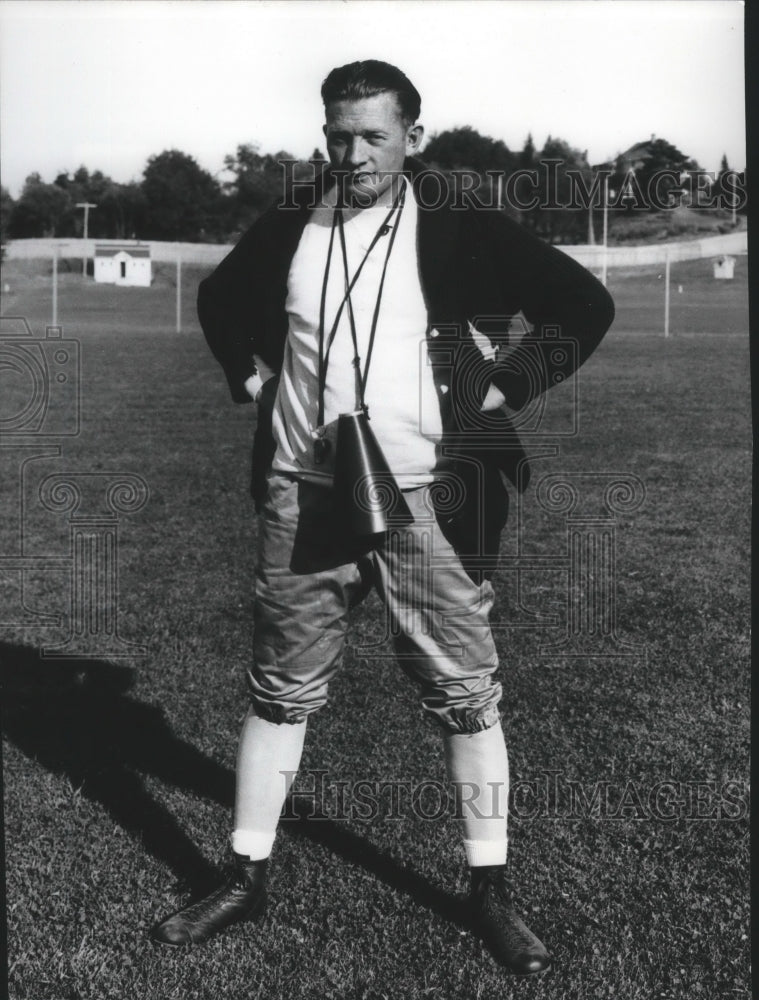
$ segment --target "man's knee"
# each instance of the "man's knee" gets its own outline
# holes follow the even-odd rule
[[[325,705],[328,697],[328,678],[308,678],[301,683],[262,672],[258,667],[252,667],[247,674],[249,695],[253,706],[257,714],[268,721],[279,724],[284,723],[294,724],[302,722]]]
[[[446,733],[457,734],[471,734],[486,730],[501,723],[501,715],[498,705],[500,698],[500,686],[498,686],[498,694],[495,701],[487,705],[476,707],[443,705],[441,706],[425,704],[424,707],[431,717]]]
[[[264,701],[251,695],[251,703],[257,715],[269,722],[277,724],[298,724],[306,721],[307,717],[317,709],[311,707],[307,708],[290,704],[283,704],[278,702]]]

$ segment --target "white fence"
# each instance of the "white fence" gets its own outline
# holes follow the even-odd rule
[[[607,247],[607,267],[630,267],[663,264],[669,254],[670,263],[733,254],[745,254],[747,250],[747,231],[743,231],[688,241],[639,246]],[[60,256],[82,259],[86,255],[93,258],[95,240],[69,239],[48,239],[16,239],[6,246],[7,259],[51,258],[57,246]],[[162,263],[175,263],[179,257],[184,264],[200,264],[215,266],[232,248],[232,244],[208,244],[149,241],[152,261]],[[604,247],[597,245],[568,245],[559,247],[568,255],[590,269],[603,268]],[[146,245],[137,241],[109,240],[98,239],[97,244]]]
[[[99,245],[116,245],[120,247],[139,246],[150,246],[152,262],[175,264],[179,256],[184,263],[216,265],[232,248],[233,244],[207,244],[153,241],[61,238],[36,238],[14,240],[8,243],[6,249],[6,259],[50,259],[57,248],[60,257],[68,258],[83,259],[86,254],[90,259],[94,258],[95,242]]]
[[[615,246],[606,248],[607,268],[622,267],[649,266],[663,264],[668,256],[671,263],[683,261],[747,253],[747,230],[687,241],[638,246]],[[565,253],[589,269],[602,269],[604,260],[604,247],[597,245],[568,245],[559,247]]]

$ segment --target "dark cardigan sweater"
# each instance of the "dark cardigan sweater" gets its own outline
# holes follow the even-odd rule
[[[492,573],[508,508],[508,496],[498,470],[522,490],[528,481],[528,465],[519,437],[520,416],[537,396],[572,375],[596,348],[614,318],[613,302],[603,286],[587,270],[498,211],[456,205],[444,177],[426,169],[419,160],[408,159],[405,165],[419,206],[417,239],[421,282],[428,312],[427,343],[442,416],[443,435],[436,470],[441,480],[454,476],[465,499],[453,510],[441,499],[437,519],[470,571]],[[289,324],[285,308],[289,267],[314,203],[332,180],[328,169],[311,184],[297,184],[283,202],[264,213],[199,288],[198,313],[208,344],[224,370],[234,402],[250,402],[243,383],[255,371],[254,352],[279,373]],[[252,494],[259,505],[273,454],[271,415],[277,380],[271,379],[261,396],[254,449]],[[505,394],[506,408],[482,414],[479,407],[491,381]],[[515,349],[508,349],[509,330],[519,312],[533,329]],[[495,360],[485,360],[470,334],[470,323],[499,349]]]

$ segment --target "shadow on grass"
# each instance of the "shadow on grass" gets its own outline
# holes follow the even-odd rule
[[[234,774],[173,733],[160,709],[128,696],[135,679],[134,669],[99,660],[45,660],[35,648],[0,642],[0,683],[3,692],[2,725],[7,738],[29,757],[53,774],[65,776],[84,797],[101,805],[122,828],[141,841],[145,849],[185,882],[193,896],[204,894],[219,881],[219,870],[207,861],[170,812],[146,789],[143,775],[152,775],[164,782],[230,809],[234,798]],[[291,809],[296,817],[280,825],[284,835],[302,837],[369,871],[386,884],[401,891],[447,920],[461,924],[461,906],[458,898],[431,885],[425,878],[403,867],[338,822],[310,817],[295,804]]]
[[[431,885],[425,877],[401,865],[342,824],[328,819],[321,819],[313,815],[311,803],[294,801],[289,806],[290,816],[280,824],[280,831],[291,836],[302,837],[325,848],[334,854],[376,876],[379,881],[406,894],[417,903],[447,920],[463,927],[467,922],[463,915],[464,909],[460,897]]]
[[[142,774],[152,774],[167,783],[229,807],[234,799],[234,775],[173,734],[161,710],[128,697],[134,681],[134,669],[98,660],[45,660],[36,649],[0,642],[0,682],[3,690],[2,721],[5,734],[23,753],[54,774],[65,776],[84,797],[100,804],[123,829],[140,839],[146,850],[169,867],[197,893],[205,890],[219,878],[216,870],[203,856],[168,810],[146,789]]]

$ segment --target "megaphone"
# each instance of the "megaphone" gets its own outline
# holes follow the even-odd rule
[[[365,409],[339,415],[338,419],[334,475],[334,487],[336,499],[349,526],[356,535],[381,534],[391,528],[411,524],[414,519],[372,430]]]

